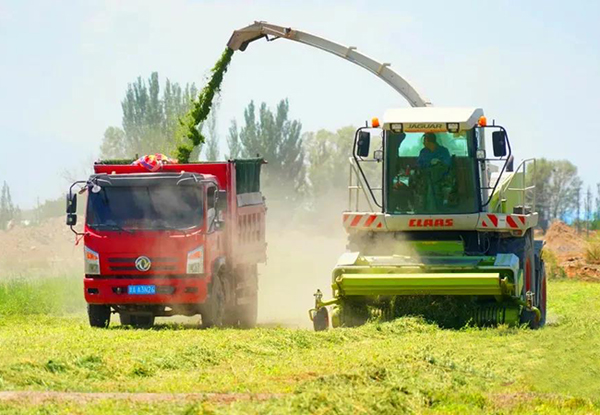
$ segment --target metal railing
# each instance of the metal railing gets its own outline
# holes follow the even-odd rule
[[[500,205],[506,201],[506,194],[509,192],[515,192],[520,193],[520,197],[515,207],[520,205],[522,208],[522,214],[528,214],[527,209],[528,207],[531,213],[536,212],[536,203],[535,178],[537,174],[536,165],[536,159],[532,158],[529,158],[522,161],[515,170],[508,183],[500,190],[498,202]],[[522,171],[522,183],[521,187],[514,187],[513,183],[516,177],[519,177],[518,173]],[[528,177],[528,172],[532,171],[532,172]],[[531,164],[534,166],[528,168]]]
[[[360,172],[354,157],[349,157],[349,173],[348,196],[348,211],[360,211],[361,191],[367,203],[370,212],[375,212],[380,210],[371,193]],[[371,187],[370,190],[374,192],[382,192],[382,187]]]

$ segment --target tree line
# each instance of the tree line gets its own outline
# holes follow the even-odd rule
[[[257,106],[252,100],[245,108],[241,122],[231,120],[226,139],[228,151],[223,157],[229,159],[261,156],[270,163],[265,170],[264,183],[267,188],[278,189],[276,197],[296,201],[310,197],[318,197],[335,192],[345,191],[347,183],[348,159],[352,147],[354,128],[349,126],[333,131],[303,132],[301,121],[290,119],[288,100],[283,99],[272,109],[264,102]],[[123,113],[121,127],[110,127],[106,130],[100,151],[102,158],[128,158],[157,151],[171,154],[180,140],[177,136],[178,124],[189,110],[191,101],[198,91],[193,83],[182,86],[167,79],[162,92],[156,71],[146,81],[140,77],[128,86],[121,105]],[[600,220],[600,182],[597,187],[595,196],[591,188],[584,189],[576,166],[566,160],[548,160],[543,158],[538,160],[535,178],[537,193],[537,207],[543,224],[559,219],[567,222],[579,221],[595,228]],[[213,161],[221,159],[217,125],[218,105],[217,101],[206,122],[198,126],[207,140],[193,155],[191,160],[198,160],[201,152],[204,160]]]
[[[231,120],[226,138],[227,150],[222,158],[217,125],[219,102],[215,103],[208,119],[198,127],[207,141],[193,152],[191,160],[215,161],[221,159],[262,157],[269,162],[264,170],[263,183],[269,194],[270,202],[284,201],[310,209],[322,209],[324,205],[334,205],[336,209],[345,208],[348,176],[348,158],[351,154],[355,127],[349,126],[333,131],[302,132],[302,122],[290,118],[290,106],[287,99],[282,99],[273,109],[263,102],[258,105],[251,101],[245,109],[241,120]],[[192,82],[183,86],[167,79],[162,89],[157,72],[153,72],[147,80],[140,77],[128,85],[122,103],[122,126],[111,126],[106,129],[100,148],[101,159],[132,159],[139,155],[161,152],[170,155],[179,143],[178,132],[181,118],[185,116],[198,90]],[[596,189],[584,188],[575,165],[566,160],[549,160],[537,159],[535,181],[537,192],[537,208],[543,225],[558,219],[590,229],[600,228],[600,182]],[[8,185],[4,183],[0,195],[0,229],[5,229],[8,223],[20,217],[20,210],[13,204]],[[36,205],[33,217],[40,218],[63,215],[64,201],[61,197]]]

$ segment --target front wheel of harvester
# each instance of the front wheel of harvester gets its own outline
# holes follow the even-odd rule
[[[88,304],[87,308],[88,312],[89,322],[91,327],[103,328],[107,328],[110,322],[111,310],[109,306],[93,304]]]
[[[222,279],[218,274],[213,281],[209,297],[203,306],[201,314],[202,323],[201,328],[222,327],[225,311],[225,294]]]
[[[313,316],[313,326],[315,331],[326,331],[329,327],[329,318],[328,311],[326,307],[322,307],[317,310]]]

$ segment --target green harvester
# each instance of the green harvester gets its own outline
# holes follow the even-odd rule
[[[315,308],[309,311],[315,330],[325,330],[331,323],[334,327],[361,325],[374,315],[425,314],[434,309],[442,317],[461,318],[462,324],[487,325],[505,324],[512,325],[526,324],[533,328],[544,326],[546,316],[546,279],[542,254],[542,242],[534,241],[533,229],[539,221],[535,208],[535,159],[526,159],[515,169],[507,130],[499,125],[489,125],[480,108],[398,108],[387,111],[382,126],[377,119],[356,131],[350,164],[349,209],[343,213],[343,224],[348,233],[348,251],[342,255],[332,273],[332,300],[325,300],[320,289],[315,295]],[[333,313],[330,320],[328,306],[332,306]],[[370,149],[374,140],[377,144],[371,154]]]

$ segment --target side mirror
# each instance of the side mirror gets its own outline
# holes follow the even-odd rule
[[[501,130],[499,131],[494,131],[492,134],[492,140],[493,146],[494,156],[498,157],[502,157],[506,156],[507,152],[507,148],[506,135],[505,131]]]
[[[75,213],[68,213],[67,216],[66,220],[66,224],[69,226],[75,226],[77,223],[77,214]]]
[[[66,196],[66,213],[69,214],[75,214],[77,210],[77,193],[73,193],[69,192]]]
[[[366,131],[360,131],[358,136],[357,149],[357,155],[360,157],[368,157],[369,153],[370,141],[370,133]]]
[[[217,195],[215,206],[216,210],[220,212],[221,211],[226,211],[228,206],[227,199],[227,191],[225,190],[218,190]]]

